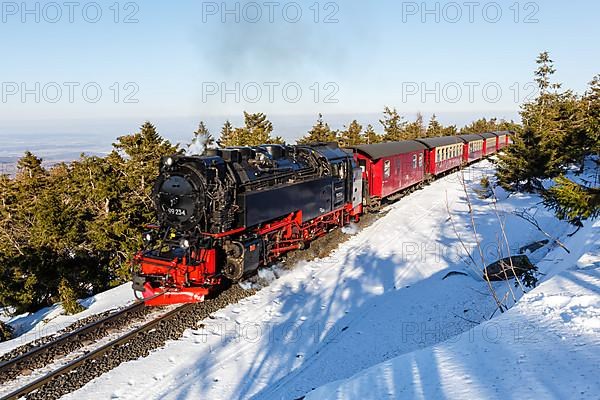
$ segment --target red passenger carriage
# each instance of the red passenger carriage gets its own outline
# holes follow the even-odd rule
[[[483,158],[483,149],[484,141],[482,136],[475,134],[468,134],[456,136],[465,142],[463,153],[463,161],[466,163],[470,163],[474,162]]]
[[[407,188],[423,182],[425,174],[425,151],[427,147],[422,143],[415,141],[400,141],[357,146],[351,147],[355,154],[355,158],[363,171],[363,177],[365,184],[365,191],[369,196],[372,203],[378,204],[382,199],[393,195]]]
[[[486,157],[497,152],[497,141],[498,137],[495,133],[487,132],[479,135],[484,139],[483,144],[483,157]]]
[[[453,136],[441,137],[417,139],[417,141],[427,146],[426,155],[426,173],[430,176],[436,176],[449,171],[459,168],[463,164],[464,146],[464,141],[457,137]]]
[[[497,138],[497,151],[499,151],[503,149],[509,145],[509,137],[511,133],[512,132],[506,131],[500,131],[496,132],[493,132],[496,134]]]

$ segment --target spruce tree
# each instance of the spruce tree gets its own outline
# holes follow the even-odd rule
[[[381,142],[381,136],[375,132],[374,128],[370,123],[363,134],[363,142],[367,144],[373,144]]]
[[[600,155],[600,75],[596,75],[589,84],[589,88],[584,95],[582,101],[582,105],[584,117],[584,122],[583,127],[585,134],[585,144],[584,146],[591,154]]]
[[[427,130],[427,137],[434,137],[443,136],[444,134],[444,128],[437,120],[437,118],[435,114],[433,114],[430,120]]]
[[[319,113],[317,121],[308,133],[303,137],[297,141],[298,144],[321,143],[327,143],[336,141],[336,132],[332,131],[328,124],[323,120],[323,115]]]
[[[426,137],[426,129],[424,123],[423,115],[419,112],[414,122],[408,123],[405,128],[405,131],[403,136],[403,140],[409,140]]]
[[[583,226],[583,221],[590,218],[594,218],[600,215],[600,188],[589,188],[574,182],[564,176],[561,176],[556,179],[556,185],[549,189],[543,194],[544,200],[544,204],[549,208],[555,211],[557,217],[579,227]]]
[[[406,135],[406,128],[407,122],[403,120],[403,117],[399,115],[396,109],[385,106],[384,111],[384,115],[383,119],[379,121],[382,124],[384,131],[383,141],[399,141],[405,139]]]
[[[220,137],[218,141],[217,140],[218,145],[222,147],[235,146],[238,141],[237,141],[235,129],[228,119],[223,126],[221,130]]]
[[[199,126],[193,134],[194,135],[192,141],[188,146],[187,151],[188,154],[193,154],[202,155],[206,149],[210,148],[215,145],[215,140],[203,121],[200,121]]]
[[[339,143],[341,147],[345,147],[357,145],[364,143],[362,133],[362,125],[359,124],[357,120],[353,120],[344,130],[340,132],[340,139]]]
[[[0,321],[0,342],[11,340],[14,332],[14,330],[10,325],[3,323],[5,322]]]
[[[67,315],[71,315],[76,314],[85,310],[86,309],[77,302],[77,298],[76,291],[72,288],[71,284],[64,277],[60,282],[58,290],[60,295],[60,300],[64,309]]]
[[[497,175],[499,183],[502,187],[509,191],[520,190],[524,190],[528,192],[541,189],[541,177],[545,176],[547,166],[550,156],[547,152],[543,151],[539,146],[541,137],[534,129],[527,128],[523,133],[512,137],[513,144],[506,149],[504,153],[499,155],[499,162],[497,168]]]
[[[528,191],[541,189],[541,180],[557,176],[571,156],[565,149],[567,134],[567,125],[564,119],[569,117],[560,111],[565,107],[565,99],[571,95],[558,93],[561,84],[551,83],[551,77],[555,70],[548,53],[544,52],[540,54],[536,61],[538,67],[535,73],[535,79],[538,84],[539,92],[538,97],[522,106],[521,115],[523,122],[523,133],[513,137],[513,143],[504,154],[499,156],[498,174],[499,182],[505,189],[514,190],[522,188]]]
[[[223,129],[220,141],[220,145],[225,146],[254,146],[273,143],[283,144],[284,140],[278,136],[274,137],[270,136],[273,131],[273,126],[264,113],[256,113],[252,114],[244,111],[244,126],[239,128],[232,128],[228,123]]]

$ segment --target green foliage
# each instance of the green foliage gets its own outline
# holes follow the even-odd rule
[[[378,143],[382,141],[382,139],[381,135],[377,134],[371,124],[369,124],[366,129],[363,135],[364,139],[363,138],[364,143],[369,144],[373,144]]]
[[[60,300],[61,282],[66,280],[78,296],[102,290],[129,279],[129,260],[139,247],[143,225],[155,221],[151,193],[160,157],[177,152],[177,148],[161,137],[151,123],[145,122],[137,133],[120,137],[109,155],[100,157],[82,155],[79,159],[68,164],[61,163],[45,170],[40,159],[27,151],[18,164],[18,170],[14,180],[0,175],[0,306],[13,307],[17,313],[34,310]]]
[[[317,121],[315,124],[307,134],[307,135],[303,137],[297,141],[298,144],[323,143],[335,142],[337,138],[337,133],[334,131],[332,131],[328,124],[324,122],[322,114],[319,114]]]
[[[203,121],[200,121],[199,125],[197,129],[193,134],[194,135],[192,141],[188,146],[187,153],[190,154],[202,155],[207,148],[212,148],[215,144],[215,140]]]
[[[481,118],[461,128],[459,134],[476,134],[485,132],[506,131],[521,132],[522,128],[521,125],[512,121],[499,120],[496,118],[487,119],[485,118]]]
[[[483,176],[480,181],[480,188],[478,188],[474,189],[480,199],[486,199],[492,197],[493,193],[493,192],[490,180],[487,176]]]
[[[364,138],[362,134],[362,126],[356,121],[358,120],[353,120],[344,130],[340,132],[340,138],[339,143],[341,147],[345,147],[358,145],[364,143]]]
[[[538,67],[534,74],[539,92],[538,97],[522,105],[521,115],[523,122],[523,132],[513,137],[514,144],[500,157],[498,176],[500,184],[508,190],[541,190],[541,180],[556,177],[562,173],[567,166],[573,163],[579,163],[582,169],[584,157],[598,147],[598,124],[594,116],[598,111],[598,96],[600,92],[597,80],[590,83],[590,89],[582,98],[569,90],[560,92],[561,84],[552,82],[552,76],[556,71],[548,53],[544,52],[540,54],[536,62]]]
[[[76,314],[85,310],[85,308],[77,302],[77,298],[76,291],[72,288],[70,283],[64,278],[62,278],[59,284],[58,290],[61,303],[62,303],[63,308],[68,315]]]
[[[403,117],[399,115],[396,109],[386,106],[384,109],[384,115],[383,119],[379,121],[382,124],[384,131],[383,141],[397,141],[404,140],[406,136],[406,128],[407,122],[403,120]]]
[[[10,325],[3,323],[5,322],[0,321],[0,342],[3,342],[12,339],[13,334],[14,332],[14,327],[13,329]]]
[[[540,189],[542,179],[547,176],[547,166],[549,162],[550,156],[540,145],[541,137],[536,131],[528,127],[523,133],[512,137],[513,144],[506,149],[504,153],[499,155],[499,162],[497,168],[497,175],[500,186],[509,191],[522,190],[529,192]]]
[[[434,137],[443,136],[444,134],[444,129],[442,125],[438,122],[435,114],[433,114],[430,120],[427,130],[427,136],[430,137]]]
[[[577,226],[582,226],[582,221],[600,215],[600,189],[585,187],[576,183],[562,175],[568,165],[579,164],[582,173],[586,156],[592,154],[598,155],[600,148],[600,81],[597,75],[590,83],[590,87],[582,97],[569,90],[561,91],[561,84],[552,82],[552,76],[556,71],[548,52],[542,52],[536,60],[538,67],[534,74],[539,90],[538,96],[522,106],[521,114],[524,127],[522,133],[513,137],[513,143],[500,158],[497,173],[500,185],[509,190],[541,191],[544,198],[544,204],[555,212],[558,218],[566,220]],[[543,179],[554,178],[557,184],[545,192],[541,183]]]
[[[590,218],[594,218],[600,215],[600,189],[596,188],[589,188],[574,182],[564,176],[561,176],[556,179],[556,185],[543,193],[544,203],[547,207],[555,211],[558,218],[569,221],[572,225],[582,226],[582,221]]]
[[[237,142],[235,136],[235,131],[233,126],[228,119],[224,124],[221,130],[220,137],[217,143],[220,147],[226,147],[234,144],[229,144]]]
[[[404,140],[414,139],[418,138],[422,138],[426,136],[427,130],[424,125],[424,121],[422,113],[418,113],[415,121],[406,124],[405,129],[403,135]]]
[[[219,144],[224,147],[233,146],[255,146],[263,144],[277,143],[280,144],[284,143],[283,139],[278,136],[274,137],[270,136],[273,131],[273,126],[265,114],[261,113],[251,114],[244,111],[245,127],[233,128],[229,122],[226,123],[222,130]]]

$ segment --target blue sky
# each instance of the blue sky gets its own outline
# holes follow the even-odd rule
[[[215,131],[225,118],[239,119],[243,110],[267,112],[286,137],[300,136],[321,111],[337,126],[357,115],[365,123],[375,123],[384,105],[392,105],[409,117],[418,112],[438,114],[443,122],[460,124],[482,115],[515,118],[520,104],[530,92],[535,58],[540,51],[549,50],[558,70],[556,79],[581,93],[594,75],[600,73],[600,28],[597,22],[600,5],[592,1],[454,2],[343,1],[251,2],[146,1],[117,3],[113,0],[106,2],[80,2],[70,8],[63,3],[3,2],[0,29],[2,98],[0,104],[0,134],[6,137],[17,134],[48,135],[87,133],[112,138],[136,129],[146,118],[156,123],[166,136],[182,137],[204,118]]]

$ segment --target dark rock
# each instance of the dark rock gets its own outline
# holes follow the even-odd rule
[[[487,266],[484,271],[484,280],[486,277],[491,281],[498,281],[507,280],[515,277],[515,275],[520,276],[528,272],[538,270],[531,262],[527,256],[523,255],[518,255],[516,256],[508,257],[497,261]]]

